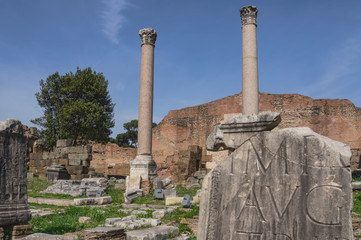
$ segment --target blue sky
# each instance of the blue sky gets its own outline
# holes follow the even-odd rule
[[[333,98],[348,99],[361,108],[361,0],[304,0],[300,1],[282,0],[256,0],[252,1],[234,0],[63,0],[0,0],[0,122],[10,118],[20,119],[24,124],[32,126],[29,120],[40,116],[42,112],[35,99],[35,94],[39,89],[39,81],[56,72],[63,74],[70,71],[75,72],[77,65],[81,68],[89,67],[98,72],[103,72],[109,83],[110,94],[115,105],[115,126],[113,136],[123,131],[122,124],[138,117],[138,102],[141,43],[138,33],[140,29],[150,27],[159,32],[155,50],[154,120],[160,122],[168,111],[204,103],[241,92],[241,23],[239,8],[248,5],[258,6],[258,47],[260,91],[270,93],[297,93],[316,98]]]

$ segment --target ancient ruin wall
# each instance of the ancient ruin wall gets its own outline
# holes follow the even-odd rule
[[[297,94],[274,94],[260,93],[260,111],[276,111],[281,112],[282,121],[278,128],[280,129],[290,127],[308,126],[315,132],[328,137],[334,140],[350,145],[353,153],[352,161],[352,169],[357,168],[360,161],[361,145],[361,108],[355,107],[351,101],[342,99],[315,99]],[[214,126],[224,120],[227,114],[237,113],[241,113],[242,99],[242,93],[232,95],[215,101],[200,105],[177,110],[171,110],[168,114],[157,127],[153,129],[153,155],[158,167],[158,171],[162,176],[173,175],[178,175],[175,171],[179,158],[179,152],[183,150],[187,150],[190,145],[196,145],[202,147],[202,163],[204,167],[207,161],[211,161],[211,157],[206,155],[205,144],[207,138]]]
[[[105,177],[112,176],[129,176],[130,167],[129,166],[129,162],[135,158],[137,153],[137,149],[133,148],[122,148],[117,145],[118,144],[110,143],[105,144],[95,143],[92,147],[92,160],[90,163],[90,167],[95,169],[96,172],[103,173]]]

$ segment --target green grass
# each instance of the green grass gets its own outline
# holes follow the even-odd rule
[[[31,219],[29,223],[34,225],[33,232],[38,232],[52,234],[57,234],[61,235],[68,232],[74,232],[82,230],[86,228],[93,228],[105,223],[105,218],[118,217],[124,217],[130,214],[118,212],[119,207],[95,208],[97,207],[76,207],[72,206],[64,208],[64,214],[61,214],[43,217],[36,217]],[[78,222],[79,217],[89,217],[92,219],[90,223],[83,224]]]
[[[132,202],[132,203],[137,204],[144,204],[161,205],[165,205],[165,200],[157,200],[153,199],[153,196],[154,190],[152,189],[149,195],[146,195],[139,198],[134,199]]]
[[[120,204],[124,203],[124,195],[123,197],[124,191],[120,190],[113,189],[115,188],[111,186],[112,187],[109,187],[106,191],[105,197],[106,196],[111,196],[112,198],[113,205],[114,204]]]
[[[196,239],[191,229],[188,225],[189,224],[181,223],[181,221],[186,219],[187,218],[192,218],[199,215],[199,205],[193,205],[192,209],[188,211],[180,207],[175,210],[169,215],[163,218],[162,222],[176,226],[179,228],[179,234],[186,234],[190,235],[190,239]]]
[[[353,182],[357,182],[361,181],[361,178],[359,177],[355,177],[357,178],[353,178],[352,181]]]
[[[353,212],[360,214],[361,214],[361,192],[354,192],[353,195]]]
[[[32,178],[34,179],[29,179],[27,186],[28,190],[28,195],[29,197],[38,198],[45,198],[64,199],[69,199],[71,200],[77,198],[82,198],[87,196],[76,197],[66,194],[59,194],[43,193],[39,193],[44,190],[48,187],[52,185],[54,183],[49,183],[46,178]]]
[[[181,185],[177,185],[177,190],[179,194],[180,197],[183,197],[185,195],[195,196],[197,192],[200,188],[191,189],[187,189],[183,186]]]

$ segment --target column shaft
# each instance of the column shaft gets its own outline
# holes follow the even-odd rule
[[[240,9],[242,21],[242,114],[246,115],[249,114],[259,114],[259,94],[258,71],[257,42],[257,25],[256,21],[258,10],[255,6],[247,6]]]
[[[247,24],[242,26],[242,44],[243,42],[242,51],[242,107],[242,114],[258,114],[259,110],[259,97],[258,68],[257,45],[256,24]]]
[[[139,105],[138,133],[138,155],[151,155],[152,151],[152,129],[153,107],[153,92],[154,58],[154,46],[149,44],[143,44],[142,47],[141,63],[140,80]]]

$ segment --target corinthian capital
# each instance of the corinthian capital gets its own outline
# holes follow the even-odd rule
[[[253,6],[246,6],[240,9],[241,19],[242,25],[249,24],[257,24],[256,20],[258,11],[257,7]]]
[[[139,34],[141,38],[142,44],[140,45],[149,44],[155,46],[156,39],[157,37],[157,33],[154,29],[150,28],[144,28],[146,29],[141,29],[139,32]]]

